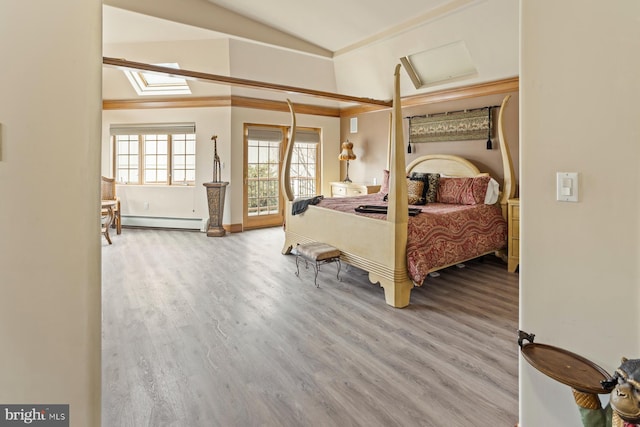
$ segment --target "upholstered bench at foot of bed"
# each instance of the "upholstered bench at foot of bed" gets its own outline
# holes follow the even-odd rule
[[[339,276],[341,268],[340,256],[341,252],[334,247],[324,243],[316,242],[303,244],[298,244],[292,252],[296,257],[296,276],[299,276],[299,259],[302,258],[305,262],[305,267],[308,267],[308,263],[310,262],[315,271],[314,284],[318,287],[317,279],[318,273],[322,264],[331,263],[337,263],[337,279],[340,280]]]

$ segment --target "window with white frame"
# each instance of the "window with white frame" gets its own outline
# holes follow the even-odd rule
[[[296,133],[296,139],[292,153],[291,160],[291,170],[290,172],[291,184],[294,197],[312,197],[318,194],[317,188],[319,175],[317,175],[319,146],[320,139],[319,130],[313,130],[299,129]]]
[[[130,82],[132,86],[138,95],[172,95],[191,94],[191,91],[186,80],[181,77],[170,76],[162,74],[142,71],[128,70],[122,70]],[[176,69],[180,69],[179,63],[159,63],[154,65]]]
[[[111,125],[111,133],[113,138],[114,172],[117,182],[125,184],[152,185],[156,184],[173,185],[194,185],[195,181],[196,143],[195,124],[188,123],[184,124],[154,124],[132,125]]]

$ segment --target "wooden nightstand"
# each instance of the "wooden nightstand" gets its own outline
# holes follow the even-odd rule
[[[519,199],[508,199],[508,272],[514,272],[519,265]]]
[[[363,195],[375,193],[380,190],[380,185],[375,185],[363,184],[344,182],[331,182],[331,197],[350,197]]]

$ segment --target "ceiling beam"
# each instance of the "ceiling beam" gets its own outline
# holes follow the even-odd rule
[[[103,99],[103,110],[149,109],[182,108],[227,107],[240,107],[283,112],[289,112],[288,104],[282,101],[268,100],[233,95],[231,96],[191,97],[160,97],[151,99],[147,98],[141,99]],[[332,117],[340,117],[340,108],[326,107],[306,104],[296,103],[296,112],[303,114]]]
[[[379,100],[368,98],[358,97],[316,90],[252,80],[188,70],[172,68],[108,57],[103,57],[103,64],[114,68],[156,73],[193,80],[250,88],[276,91],[310,96],[315,97],[329,99],[336,101],[388,107],[392,105],[391,101]]]

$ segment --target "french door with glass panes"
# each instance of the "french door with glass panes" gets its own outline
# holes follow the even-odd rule
[[[282,126],[254,125],[245,124],[244,136],[244,219],[243,228],[247,229],[282,225],[284,218],[284,200],[281,189],[281,171],[288,134],[288,127]],[[291,170],[290,174],[294,197],[310,197],[319,194],[319,130],[298,128],[296,132],[296,141],[292,155]]]

